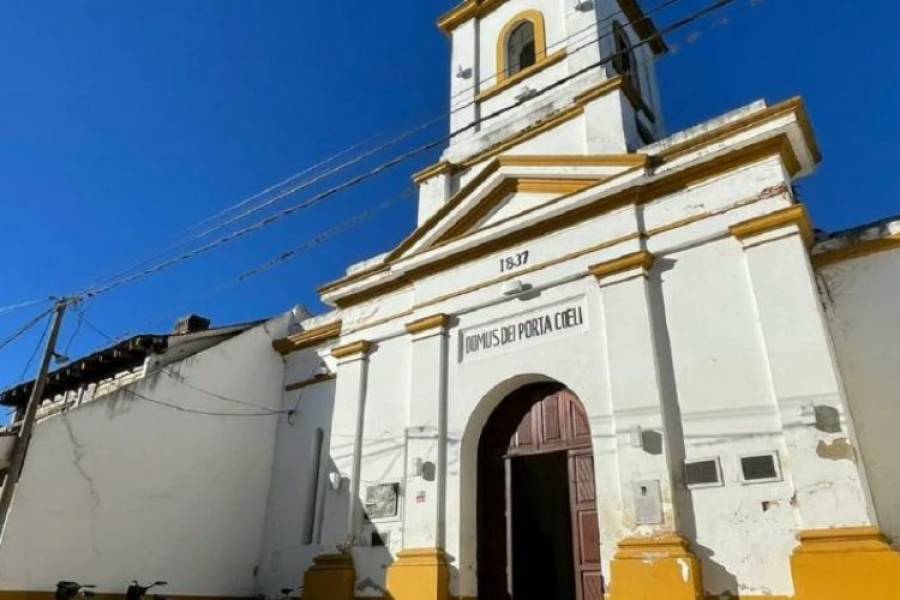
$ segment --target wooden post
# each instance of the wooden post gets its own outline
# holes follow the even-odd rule
[[[32,434],[38,408],[42,398],[51,361],[55,354],[56,344],[64,315],[70,300],[65,298],[57,301],[51,330],[37,377],[34,383],[14,449],[10,467],[7,472],[0,499],[0,540],[1,542],[17,484],[21,474],[25,457]]]

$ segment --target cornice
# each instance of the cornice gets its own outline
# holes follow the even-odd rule
[[[283,355],[286,355],[307,348],[318,345],[331,339],[334,339],[340,336],[342,325],[342,321],[337,321],[323,326],[301,332],[297,334],[280,339],[274,340],[272,344],[274,349]]]
[[[670,173],[664,173],[650,181],[597,199],[576,207],[569,211],[518,230],[486,239],[477,245],[409,270],[394,280],[367,288],[340,298],[335,303],[341,308],[348,308],[408,286],[418,279],[429,276],[481,257],[574,225],[630,204],[643,204],[714,178],[772,156],[777,156],[787,163],[796,161],[786,134],[781,134],[754,144],[732,150],[729,154]],[[540,205],[530,210],[539,210],[546,205]],[[387,261],[392,262],[396,259],[389,256]],[[426,252],[433,248],[428,248],[418,252]]]
[[[815,268],[824,268],[839,263],[883,252],[894,250],[900,250],[900,234],[896,234],[889,237],[878,238],[852,243],[844,247],[813,254],[811,259]]]
[[[450,316],[446,314],[441,313],[431,316],[416,320],[406,324],[405,328],[407,332],[412,335],[436,329],[446,329],[450,321]]]
[[[730,227],[731,234],[740,240],[745,240],[776,229],[792,225],[796,225],[805,244],[808,248],[812,247],[815,238],[811,221],[805,207],[801,203],[788,208],[742,222]]]
[[[318,375],[308,379],[285,386],[285,391],[294,391],[302,389],[326,382],[335,380],[337,376],[333,373],[330,374]]]
[[[446,174],[452,174],[454,171],[454,165],[447,161],[440,161],[412,175],[413,180],[417,185],[421,185],[428,180],[439,175]]]
[[[334,348],[331,353],[334,358],[340,359],[360,355],[366,355],[369,353],[373,346],[372,342],[363,340]]]
[[[596,279],[602,279],[635,269],[639,268],[645,273],[651,269],[655,260],[655,256],[647,251],[643,250],[615,259],[594,265],[589,267],[589,271]]]

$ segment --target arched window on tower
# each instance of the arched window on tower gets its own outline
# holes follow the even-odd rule
[[[537,63],[536,48],[535,26],[532,21],[526,20],[517,25],[509,34],[506,44],[506,54],[507,58],[506,75],[511,76]]]
[[[630,40],[623,26],[617,22],[613,22],[613,30],[615,45],[615,53],[613,57],[613,65],[617,72],[624,76],[635,90],[640,94],[640,85],[638,75],[636,69],[636,63]]]

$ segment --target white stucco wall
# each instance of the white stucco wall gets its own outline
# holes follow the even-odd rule
[[[819,286],[856,427],[856,433],[880,527],[900,548],[900,438],[896,431],[900,418],[900,312],[900,251],[892,250],[834,264],[818,270]]]
[[[261,545],[266,504],[269,492],[276,427],[286,416],[228,417],[192,414],[154,404],[123,390],[44,421],[37,426],[0,549],[0,588],[8,590],[52,591],[57,581],[67,579],[98,585],[97,592],[123,593],[130,580],[168,580],[167,595],[250,596],[257,592],[254,577]],[[183,385],[170,375],[159,372],[127,388],[137,394],[194,410],[230,413],[280,411],[284,373],[282,358],[271,347],[272,340],[286,334],[281,320],[257,327],[170,367],[194,387],[256,405],[260,408],[224,401]]]

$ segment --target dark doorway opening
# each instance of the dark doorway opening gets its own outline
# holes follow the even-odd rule
[[[511,514],[510,530],[513,582],[512,588],[514,600],[570,600],[575,598],[570,503],[568,488],[568,458],[565,452],[548,453],[509,458]]]
[[[508,396],[490,416],[481,434],[478,453],[478,597],[493,600],[602,600],[603,594],[593,460],[590,431],[586,414],[578,398],[560,383],[542,383],[523,387]]]

